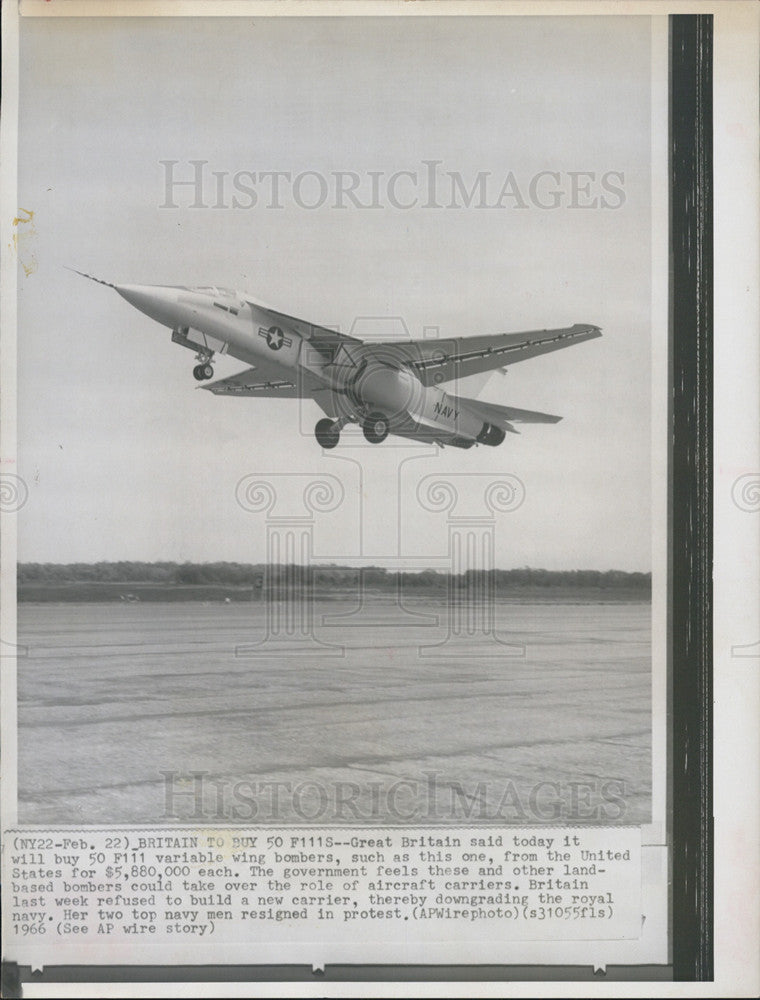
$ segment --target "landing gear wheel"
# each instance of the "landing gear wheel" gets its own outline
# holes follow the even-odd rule
[[[201,365],[196,365],[193,369],[193,374],[194,378],[198,381],[202,381],[205,377],[203,373]]]
[[[214,374],[213,366],[210,363],[200,364],[199,368],[201,375],[201,380],[208,380],[212,378]]]
[[[340,435],[340,431],[333,421],[328,418],[324,418],[317,423],[315,427],[315,436],[318,443],[323,449],[331,449],[336,447],[339,441]]]
[[[389,432],[389,423],[387,417],[378,410],[369,414],[363,423],[362,427],[364,435],[367,441],[374,444],[378,444],[385,440]]]

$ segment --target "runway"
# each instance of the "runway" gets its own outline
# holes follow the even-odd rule
[[[496,604],[494,628],[459,608],[450,613],[423,601],[403,610],[380,598],[357,611],[348,601],[324,602],[290,628],[285,606],[253,604],[19,604],[19,643],[28,648],[19,661],[19,820],[24,823],[57,824],[209,823],[259,825],[520,825],[648,822],[651,808],[651,689],[650,606],[646,604]]]

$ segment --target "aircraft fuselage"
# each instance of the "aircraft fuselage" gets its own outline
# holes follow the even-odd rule
[[[382,440],[390,432],[403,436],[439,440],[445,435],[449,444],[467,448],[476,443],[499,444],[505,433],[490,426],[439,386],[424,386],[414,370],[374,355],[372,343],[350,342],[337,348],[331,358],[310,345],[308,325],[257,304],[242,294],[212,287],[202,289],[117,285],[116,290],[130,303],[157,322],[173,329],[173,340],[197,352],[196,378],[203,380],[214,374],[210,364],[214,354],[227,354],[254,366],[264,362],[268,370],[275,368],[284,380],[307,376],[322,383],[334,396],[336,423],[363,422],[372,417],[377,426],[376,437]]]
[[[467,449],[477,444],[500,445],[508,432],[518,433],[512,423],[556,423],[562,417],[461,396],[443,388],[443,384],[523,361],[601,336],[600,328],[592,324],[507,334],[489,334],[444,340],[364,341],[293,317],[235,291],[214,286],[118,285],[84,274],[88,278],[116,290],[130,304],[171,331],[172,341],[194,352],[197,362],[193,374],[199,382],[214,378],[214,356],[228,354],[251,367],[203,387],[215,394],[267,398],[312,398],[327,415],[315,427],[317,442],[325,448],[336,447],[343,426],[358,422],[367,441],[380,444],[389,434]]]

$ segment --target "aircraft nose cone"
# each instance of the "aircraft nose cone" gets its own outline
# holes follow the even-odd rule
[[[159,323],[173,327],[177,319],[177,293],[176,289],[159,286],[125,285],[116,285],[115,289],[126,301]]]

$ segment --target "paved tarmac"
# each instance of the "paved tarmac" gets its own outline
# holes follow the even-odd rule
[[[495,628],[475,610],[460,607],[451,612],[421,601],[404,611],[379,598],[357,612],[346,602],[324,603],[313,609],[313,627],[282,604],[20,604],[19,639],[29,650],[19,661],[19,821],[27,823],[78,825],[151,823],[421,825],[636,824],[649,821],[651,805],[651,709],[650,608],[648,604],[497,604]]]

